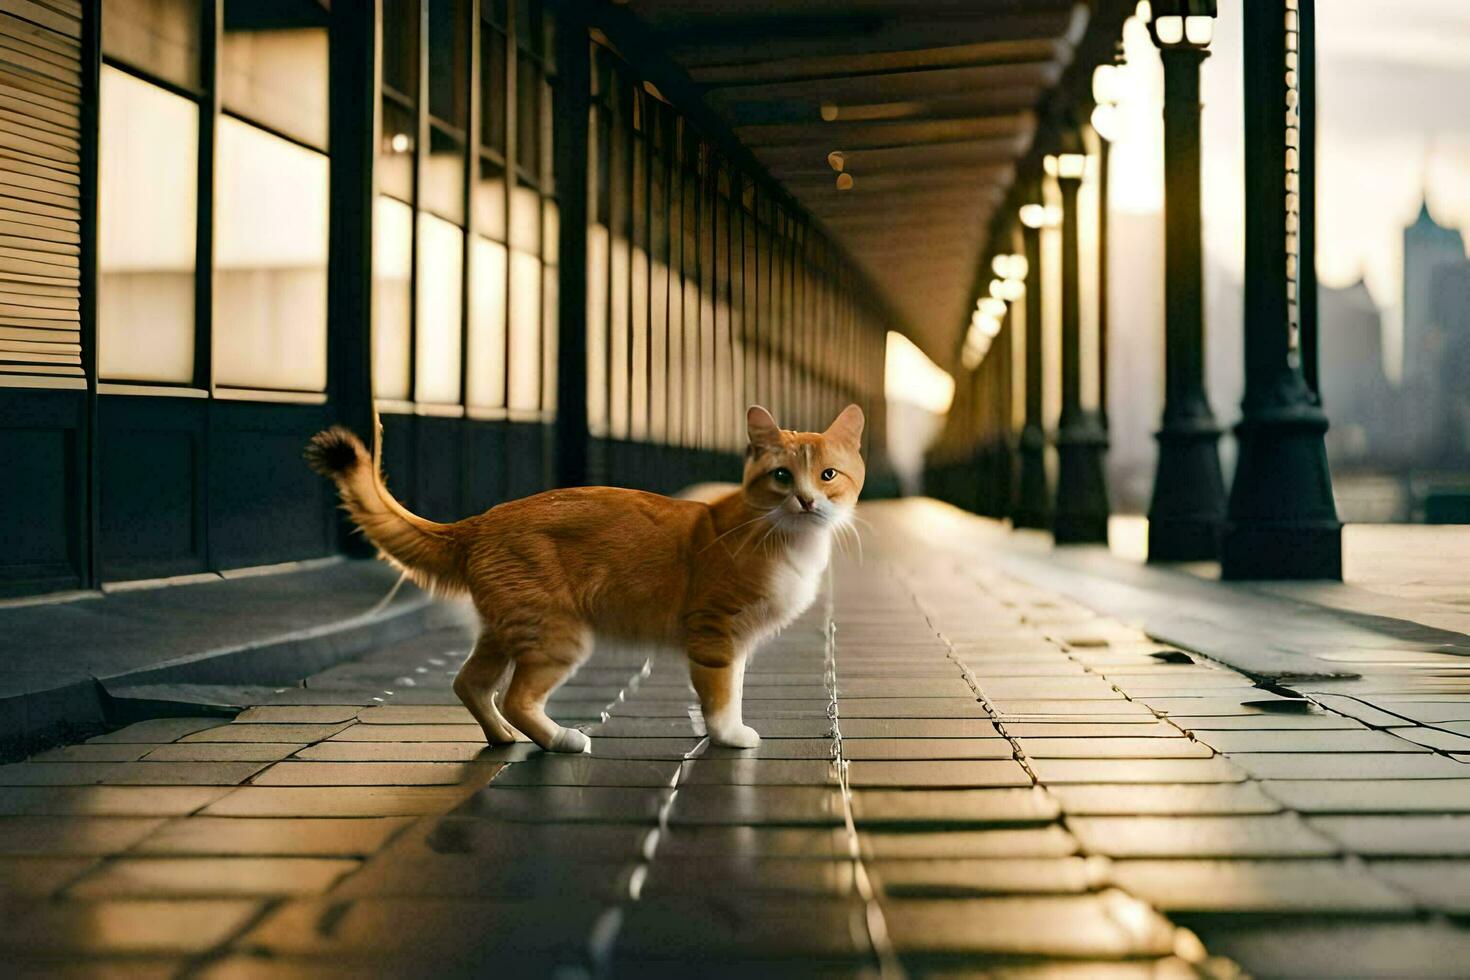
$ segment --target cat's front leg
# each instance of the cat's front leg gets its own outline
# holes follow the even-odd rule
[[[690,638],[688,651],[692,684],[699,698],[708,736],[714,745],[738,748],[754,748],[760,743],[760,736],[754,729],[744,724],[742,718],[743,682],[748,650],[737,647],[730,637],[723,635],[698,635]]]

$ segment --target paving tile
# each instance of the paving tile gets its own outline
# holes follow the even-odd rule
[[[531,902],[429,898],[363,899],[345,903],[330,899],[293,900],[271,911],[239,941],[240,948],[265,950],[277,955],[306,954],[331,957],[334,962],[353,967],[354,976],[380,972],[385,955],[412,957],[401,962],[417,963],[416,975],[463,975],[492,961],[512,975],[551,975],[550,964],[529,974],[518,974],[520,958],[532,952],[555,953],[582,949],[604,904],[596,900],[567,894],[554,900]],[[448,962],[458,964],[455,970],[435,965]]]
[[[467,742],[485,746],[486,738],[478,724],[442,725],[371,725],[357,724],[339,731],[330,738],[333,742]]]
[[[88,744],[117,744],[138,743],[153,744],[171,742],[188,735],[228,725],[230,719],[218,717],[203,717],[199,718],[168,718],[152,719],[132,724],[120,730],[93,737],[87,740]]]
[[[1033,781],[1019,763],[1009,758],[1003,760],[919,761],[862,761],[849,763],[848,782],[854,788],[908,787],[917,788],[939,787],[956,788],[1005,787],[1028,787]]]
[[[1309,753],[1316,752],[1349,753],[1420,752],[1420,747],[1397,737],[1398,730],[1393,733],[1366,730],[1348,731],[1269,731],[1247,730],[1203,732],[1198,736],[1199,740],[1224,753]]]
[[[83,786],[105,784],[111,785],[188,786],[236,785],[265,768],[265,764],[256,762],[210,763],[168,762],[94,763],[59,763],[29,762],[0,767],[0,786]]]
[[[64,816],[24,817],[0,817],[0,854],[19,856],[53,856],[106,855],[126,850],[157,829],[164,822],[159,819]]]
[[[1470,735],[1456,733],[1436,728],[1420,727],[1401,727],[1392,730],[1392,736],[1426,747],[1456,753],[1470,753]]]
[[[835,785],[838,781],[837,766],[830,761],[810,760],[715,759],[702,757],[696,760],[684,763],[679,785]]]
[[[993,722],[979,718],[914,719],[910,718],[867,718],[847,717],[843,715],[838,722],[844,742],[872,739],[945,739],[998,738],[1002,737]]]
[[[363,708],[354,713],[356,718],[366,724],[418,725],[429,724],[458,724],[469,725],[476,724],[471,714],[462,706],[407,705],[389,704]]]
[[[89,786],[85,787],[18,787],[0,788],[0,815],[180,816],[193,812],[233,791],[235,787],[153,786]]]
[[[1274,813],[1282,810],[1281,804],[1264,793],[1256,783],[1212,784],[1064,784],[1047,787],[1059,801],[1065,813],[1079,815],[1209,815]]]
[[[349,762],[290,761],[274,764],[251,780],[254,786],[387,786],[483,784],[503,767],[501,763],[482,762]]]
[[[824,760],[832,758],[835,752],[835,744],[832,738],[810,739],[764,739],[753,749],[740,749],[711,745],[703,752],[703,757],[715,759],[722,758],[791,759]],[[617,740],[624,743],[633,740]],[[759,730],[759,724],[752,724]]]
[[[637,739],[627,738],[600,739],[593,736],[591,752],[593,757],[613,759],[681,761],[700,744],[698,739],[681,740],[666,738]]]
[[[9,898],[38,899],[47,898],[88,871],[96,863],[92,857],[0,857],[0,893]]]
[[[1470,857],[1470,815],[1417,815],[1402,814],[1391,816],[1325,816],[1312,818],[1308,821],[1311,826],[1341,843],[1345,849],[1365,856],[1384,857],[1393,856],[1416,857]]]
[[[1214,754],[1209,747],[1188,739],[1108,737],[1087,738],[1018,738],[1018,743],[1022,751],[1028,758],[1043,759],[1159,759],[1208,758]]]
[[[359,861],[349,859],[308,857],[175,857],[153,858],[126,857],[109,861],[70,887],[67,895],[76,899],[122,898],[282,896],[323,893],[341,878],[358,867]]]
[[[236,742],[185,742],[163,745],[150,749],[142,760],[149,762],[272,762],[281,760],[306,747],[304,743]]]
[[[1353,779],[1415,780],[1470,778],[1470,766],[1431,752],[1424,751],[1417,754],[1395,753],[1301,753],[1297,754],[1277,753],[1231,754],[1230,761],[1254,777],[1263,780],[1330,780]]]
[[[1292,860],[1215,860],[1177,859],[1169,860],[1116,860],[1111,863],[1111,881],[1165,913],[1376,914],[1409,914],[1414,906],[1400,891],[1387,887],[1366,871],[1339,860],[1308,859]]]
[[[1426,909],[1459,917],[1470,916],[1470,860],[1447,860],[1440,858],[1429,860],[1408,860],[1397,858],[1390,860],[1372,860],[1367,865],[1369,873],[1410,896],[1417,904]]]
[[[1134,718],[1130,719],[1116,719],[1110,723],[1089,723],[1063,720],[1040,722],[1007,720],[1004,724],[1006,735],[1016,738],[1184,738],[1183,733],[1172,725],[1155,719]]]
[[[743,897],[752,894],[774,895],[799,894],[818,896],[841,896],[857,894],[856,867],[853,862],[840,860],[793,860],[785,857],[725,856],[712,855],[677,858],[660,852],[639,887],[640,901],[673,895],[692,895],[737,894]]]
[[[634,859],[614,862],[592,853],[542,851],[531,861],[517,858],[495,861],[486,860],[476,853],[438,853],[416,841],[401,841],[372,859],[331,894],[337,899],[440,898],[528,900],[551,898],[572,894],[610,904],[628,897],[630,882],[639,863]]]
[[[123,762],[136,761],[158,746],[153,743],[83,743],[55,748],[33,756],[27,761],[36,762]]]
[[[844,677],[840,672],[837,687],[839,702],[844,703],[848,698],[887,697],[917,698],[922,697],[945,697],[967,699],[973,698],[973,693],[964,679],[960,676],[957,668],[952,668],[952,678],[900,678],[888,679]]]
[[[853,790],[852,807],[855,824],[860,827],[903,825],[922,827],[956,825],[1048,823],[1057,817],[1059,809],[1055,800],[1045,792],[1034,787],[1027,789],[918,790]]]
[[[1432,813],[1437,812],[1470,813],[1470,779],[1450,780],[1365,780],[1344,778],[1336,780],[1271,780],[1260,784],[1264,791],[1290,808],[1309,813]]]
[[[861,853],[865,859],[1017,858],[1066,857],[1078,853],[1077,841],[1058,823],[1043,826],[1013,829],[973,830],[946,830],[942,832],[925,832],[865,831],[858,834]]]
[[[990,701],[991,708],[1003,719],[1012,718],[1020,720],[1048,720],[1059,717],[1077,716],[1092,719],[1101,719],[1104,723],[1116,717],[1135,717],[1145,720],[1154,720],[1154,715],[1142,704],[1127,700],[1120,695],[1112,699],[1071,700],[1059,699],[1003,699]]]
[[[975,759],[1012,759],[1013,751],[1008,741],[1000,738],[892,738],[888,739],[870,738],[853,739],[843,738],[841,755],[848,760],[952,760]]]
[[[1340,847],[1291,814],[1265,815],[1197,816],[1130,816],[1116,817],[1088,816],[1068,817],[1067,825],[1087,852],[1122,858],[1305,857],[1336,855]]]
[[[328,740],[302,749],[292,759],[307,761],[368,762],[516,762],[541,753],[540,748],[530,741],[501,746],[489,746],[482,740],[478,742],[365,742]]]
[[[1288,977],[1303,980],[1340,980],[1348,963],[1349,975],[1380,980],[1446,980],[1465,977],[1465,964],[1470,961],[1470,933],[1444,923],[1379,923],[1348,920],[1336,923],[1278,921],[1274,919],[1262,923],[1210,929],[1206,934],[1210,952],[1234,960],[1250,975],[1261,977]]]
[[[1182,712],[1169,714],[1169,722],[1189,732],[1237,731],[1274,731],[1287,732],[1316,731],[1364,731],[1367,727],[1355,719],[1329,713],[1297,714],[1264,713],[1229,716],[1199,716]]]
[[[1090,891],[1106,881],[1106,863],[1077,857],[1005,858],[966,858],[956,856],[934,859],[877,859],[866,862],[867,870],[885,898],[965,896],[1020,894],[1076,894]]]
[[[716,855],[731,855],[827,861],[851,859],[846,827],[715,826],[675,827],[657,832],[656,860],[667,858],[698,858]]]
[[[354,705],[268,705],[248,707],[235,718],[235,723],[308,724],[327,724],[352,721],[362,709]]]
[[[349,723],[317,724],[233,724],[202,730],[183,737],[180,741],[193,742],[289,742],[310,743],[330,737],[348,727]]]
[[[230,938],[259,913],[261,903],[251,900],[193,900],[125,900],[39,904],[28,916],[0,921],[0,949],[19,949],[29,953],[53,951],[74,955],[81,953],[204,953]]]
[[[278,817],[367,817],[415,815],[445,811],[460,803],[468,793],[468,787],[414,786],[349,786],[325,788],[313,787],[247,786],[238,788],[203,809],[201,814],[209,816]]]
[[[692,785],[680,789],[674,800],[669,819],[671,825],[769,824],[786,825],[837,825],[844,821],[844,811],[840,790],[802,786],[714,786]]]
[[[896,899],[883,902],[883,912],[892,941],[900,954],[1080,957],[1126,957],[1167,955],[1173,951],[1175,929],[1148,907],[1114,891],[1105,895],[956,899]]]
[[[1071,783],[1218,783],[1240,782],[1246,779],[1246,774],[1222,757],[1205,759],[1033,759],[1028,763],[1043,785]]]
[[[1020,699],[1072,700],[1114,700],[1122,697],[1108,682],[1098,675],[1084,674],[1072,677],[1020,678],[994,678],[981,686],[981,693],[990,701],[1006,701]]]
[[[656,820],[661,806],[668,798],[670,790],[649,788],[553,786],[541,787],[500,786],[493,784],[466,799],[456,811],[455,815],[516,822],[566,822],[649,823]]]
[[[989,716],[977,698],[842,698],[839,703],[840,724],[845,731],[849,719],[934,718],[973,719],[985,719]]]
[[[523,762],[508,766],[495,777],[496,787],[572,786],[633,787],[666,788],[671,786],[680,770],[681,763],[670,761],[632,760],[548,754],[541,753]]]
[[[866,936],[861,926],[864,906],[856,898],[803,896],[698,897],[681,895],[638,902],[627,909],[617,945],[614,972],[620,975],[688,975],[686,964],[716,961],[728,969],[732,960],[787,958],[860,957],[867,953]]]
[[[167,822],[134,846],[129,853],[141,855],[354,857],[372,854],[411,822],[411,817],[359,818],[299,818],[190,817]]]
[[[1313,700],[1330,710],[1374,727],[1387,728],[1402,726],[1412,726],[1414,722],[1397,714],[1378,708],[1357,698],[1314,690],[1306,689]]]

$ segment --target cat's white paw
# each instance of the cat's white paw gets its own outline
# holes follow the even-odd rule
[[[578,730],[564,727],[560,729],[545,750],[552,752],[576,754],[590,752],[591,740],[586,734]]]
[[[761,741],[761,737],[751,726],[744,725],[728,729],[710,731],[711,742],[718,746],[747,749],[757,747]]]

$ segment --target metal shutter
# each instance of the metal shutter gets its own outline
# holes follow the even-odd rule
[[[71,386],[83,378],[79,314],[81,32],[81,4],[72,0],[0,0],[0,375],[23,375],[38,383]]]

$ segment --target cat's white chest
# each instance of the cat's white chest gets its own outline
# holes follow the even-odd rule
[[[773,563],[764,601],[750,611],[741,631],[756,639],[769,635],[782,629],[810,607],[816,596],[830,557],[831,540],[829,534],[813,534],[790,544],[782,558]]]

